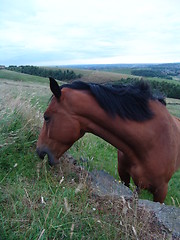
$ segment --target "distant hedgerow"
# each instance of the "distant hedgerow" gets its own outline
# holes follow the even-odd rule
[[[16,66],[12,65],[6,68],[9,70],[19,72],[32,75],[44,77],[52,77],[58,80],[71,80],[79,78],[83,77],[82,76],[81,74],[77,74],[72,70],[63,70],[59,69],[55,70],[53,69],[34,66],[27,65],[25,66]]]
[[[162,80],[162,81],[151,80],[147,82],[149,83],[149,84],[153,90],[158,91],[165,95],[167,97],[171,98],[180,99],[180,85],[178,84],[173,83],[165,81]],[[132,78],[128,78],[126,79],[122,79],[119,81],[114,83],[116,84],[119,83],[127,84],[132,83],[139,81],[139,79]]]

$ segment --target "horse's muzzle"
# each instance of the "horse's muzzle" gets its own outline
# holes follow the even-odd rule
[[[39,157],[39,158],[43,160],[47,153],[48,157],[48,161],[50,166],[56,165],[57,164],[52,153],[51,152],[47,147],[42,147],[44,148],[37,148],[36,151]]]

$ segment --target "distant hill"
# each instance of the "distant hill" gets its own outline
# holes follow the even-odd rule
[[[136,78],[138,79],[140,77],[135,77],[131,75],[119,73],[109,72],[99,71],[91,70],[77,69],[73,69],[76,75],[81,75],[81,79],[80,77],[79,80],[87,82],[93,82],[102,83],[120,81],[123,77],[123,79],[132,78]],[[47,82],[48,80],[47,78],[38,76],[31,75],[13,71],[2,69],[0,71],[0,79],[6,79],[18,81],[33,82]],[[67,70],[66,68],[61,68],[62,71]],[[53,66],[51,69],[55,69]]]
[[[82,81],[89,82],[103,83],[119,81],[122,79],[134,78],[139,79],[140,79],[139,77],[130,75],[130,74],[117,73],[113,72],[109,72],[97,70],[90,70],[78,69],[74,69],[74,72],[77,74],[81,74],[82,76],[80,80]]]
[[[132,81],[136,81],[140,80],[143,76],[134,76],[130,74],[121,73],[120,71],[126,72],[131,70],[126,64],[126,68],[122,68],[120,67],[115,70],[120,72],[114,72],[114,68],[110,68],[102,70],[96,70],[72,68],[76,75],[80,75],[81,77],[79,80],[87,82],[106,83],[112,82],[113,83],[131,83]],[[171,81],[167,78],[153,77],[143,77],[143,79],[148,80],[153,89],[155,89],[163,93],[168,97],[180,99],[180,79],[178,73],[180,64],[176,64],[176,69],[177,76],[173,76]],[[18,81],[31,82],[44,83],[48,84],[48,79],[42,77],[31,75],[21,73],[2,69],[0,71],[0,79],[8,79]],[[49,67],[47,68],[53,70],[57,69],[61,69],[62,71],[67,70],[71,71],[71,68]],[[163,64],[163,68],[167,67],[166,70],[168,73],[169,66],[173,69],[170,71],[176,71],[172,67],[172,64],[168,65],[164,65]],[[65,82],[71,82],[75,80],[66,79]],[[150,70],[157,73],[160,70]],[[146,67],[142,70],[148,71]],[[156,69],[157,67],[161,67],[156,65]],[[136,68],[130,68],[134,70]],[[61,82],[58,83],[61,84]]]
[[[155,77],[163,79],[175,80],[180,81],[180,63],[166,63],[162,64],[102,64],[80,65],[70,65],[65,67],[72,69],[76,72],[84,74],[84,80],[89,82],[89,78],[93,77],[97,77],[98,82],[106,82],[110,77],[110,81],[116,81],[119,77],[124,79],[128,78],[147,77]],[[112,75],[109,73],[116,73],[116,75]],[[101,72],[106,72],[106,74],[105,75]]]
[[[95,70],[108,70],[114,68],[112,69],[116,69],[131,68],[129,69],[136,68],[159,68],[163,69],[167,68],[172,69],[180,69],[180,63],[170,63],[156,64],[150,63],[148,64],[94,64],[76,65],[68,65],[66,66],[67,68],[78,69]],[[60,66],[58,66],[62,68],[65,66]]]

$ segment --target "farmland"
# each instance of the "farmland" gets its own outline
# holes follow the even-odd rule
[[[98,201],[92,197],[88,189],[81,181],[75,173],[66,171],[60,166],[51,168],[47,163],[47,159],[43,160],[39,160],[35,152],[36,142],[40,128],[42,125],[42,115],[47,106],[51,93],[49,90],[48,79],[40,77],[35,77],[31,75],[17,73],[5,70],[0,70],[0,166],[0,227],[1,239],[93,239],[137,239],[131,227],[132,225],[136,231],[139,239],[143,239],[142,235],[150,231],[143,223],[137,223],[136,218],[130,219],[123,215],[112,214],[110,210],[102,212],[97,211]],[[88,134],[73,145],[69,152],[77,159],[78,163],[90,171],[95,168],[98,169],[103,169],[119,180],[117,169],[117,153],[116,149],[107,143],[93,135]],[[108,80],[115,81],[122,78],[122,74],[89,70],[76,70],[84,74],[82,80],[90,81],[98,79],[98,82],[103,82]],[[174,174],[169,184],[169,188],[168,195],[165,202],[167,204],[179,206],[180,198],[180,184],[179,186],[180,170]],[[168,99],[168,109],[173,114],[180,117],[180,100],[174,99]],[[151,195],[144,191],[140,197],[142,198],[151,199]],[[81,186],[80,192],[76,190]],[[126,79],[129,75],[123,75]],[[152,234],[149,233],[149,240]],[[133,182],[131,187],[133,190]]]

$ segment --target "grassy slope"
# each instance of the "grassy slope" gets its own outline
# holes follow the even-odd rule
[[[152,81],[150,80],[154,81],[153,80],[161,82],[164,81],[169,83],[173,83],[177,85],[180,85],[180,81],[174,80],[168,80],[168,79],[153,77],[155,78],[149,77],[147,78],[143,78],[146,80]]]
[[[38,84],[31,84],[27,83],[15,86],[13,81],[5,81],[9,84],[3,84],[0,80],[1,93],[8,98],[2,104],[2,95],[0,95],[1,106],[4,106],[0,110],[1,114],[0,123],[0,191],[0,227],[1,239],[11,239],[38,238],[42,233],[43,239],[52,238],[63,238],[70,239],[71,234],[73,234],[73,239],[80,239],[83,237],[94,239],[136,239],[132,232],[132,228],[128,230],[128,220],[123,216],[112,216],[110,213],[100,214],[96,210],[97,202],[89,198],[89,193],[86,188],[81,190],[79,194],[75,193],[79,185],[79,181],[76,176],[71,173],[63,173],[62,169],[49,168],[45,161],[41,162],[37,157],[35,153],[35,144],[37,137],[40,116],[36,119],[38,110],[43,112],[47,105],[48,100],[51,94],[48,87],[43,87]],[[84,165],[89,169],[97,168],[105,170],[114,176],[118,179],[117,168],[117,154],[114,148],[102,140],[92,135],[87,135],[74,145],[70,152],[74,154],[78,160],[81,156],[84,160],[79,162]],[[180,189],[179,183],[180,171],[173,176],[170,182],[169,187],[168,200],[165,202],[172,205],[171,196],[175,199],[175,203],[180,200],[180,192],[176,189]],[[179,115],[179,105],[170,105],[170,110]],[[17,109],[12,106],[16,103],[18,107],[22,105],[22,109],[21,114]],[[62,184],[59,184],[63,174],[66,177]],[[21,99],[28,96],[29,100],[24,103]],[[123,226],[116,225],[113,223],[122,221]],[[71,210],[67,210],[66,202],[68,202]],[[36,81],[38,77],[33,77],[30,82]],[[16,98],[9,98],[13,93]],[[22,118],[22,112],[27,114]],[[138,232],[138,226],[135,227]],[[31,106],[32,102],[35,107]],[[4,110],[8,107],[8,111]],[[42,201],[42,197],[45,202]]]
[[[45,78],[37,76],[30,75],[16,72],[7,70],[0,70],[0,79],[9,80],[18,81],[27,82],[38,83],[36,82],[41,83],[45,83],[47,82],[47,78]]]
[[[125,78],[132,77],[131,75],[116,73],[111,73],[100,71],[87,70],[73,69],[73,71],[77,74],[81,74],[84,76],[80,79],[83,81],[88,82],[96,82],[100,83],[112,81],[116,81],[122,79],[120,78]],[[7,79],[17,81],[30,82],[34,82],[42,83],[47,82],[47,78],[40,77],[31,75],[25,74],[20,73],[7,70],[0,70],[0,79]],[[56,70],[58,69],[56,68],[55,68]]]
[[[117,81],[123,78],[125,79],[128,78],[135,78],[135,77],[127,73],[128,74],[121,72],[108,72],[96,70],[90,70],[78,69],[72,68],[74,69],[69,69],[72,70],[77,74],[81,74],[82,76],[81,80],[87,82],[94,82],[99,83],[112,82]],[[54,70],[52,69],[56,70],[59,68],[52,68],[50,69]],[[68,70],[65,68],[60,68],[60,69],[64,70]]]
[[[116,71],[112,69],[112,72],[101,71],[95,70],[97,71],[91,70],[87,70],[75,69],[71,69],[77,74],[81,74],[83,75],[81,79],[82,81],[89,82],[105,83],[106,82],[114,82],[122,79],[122,78],[126,79],[127,78],[139,78],[136,76],[130,75],[127,70],[115,70],[119,72],[113,72]],[[7,70],[0,70],[0,79],[5,79],[9,80],[26,82],[39,83],[45,83],[47,82],[47,78],[25,74],[20,73]],[[161,81],[166,81],[170,83],[180,84],[180,81],[163,79],[157,78],[143,78],[150,81],[152,80]],[[58,69],[56,68],[51,68],[56,70]],[[61,70],[65,70],[67,69],[63,69]],[[123,72],[127,72],[127,74],[125,73]]]
[[[75,73],[80,73],[84,76],[81,78],[83,81],[90,82],[95,82],[100,83],[109,82],[113,81],[112,82],[120,80],[122,78],[127,79],[125,78],[132,77],[132,75],[125,74],[121,73],[108,72],[88,70],[75,70],[74,68]]]
[[[107,70],[102,70],[106,72],[107,71],[112,72],[110,73],[115,73],[124,74],[130,77],[131,78],[138,78],[138,77],[138,76],[132,75],[131,74],[131,68],[111,68]],[[143,79],[151,81],[151,80],[160,81],[164,81],[170,83],[178,84],[179,86],[180,82],[180,78],[176,77],[172,77],[174,78],[171,80],[170,80],[163,78],[153,77],[155,78],[151,77],[143,77]],[[140,75],[139,78],[142,78],[141,77]]]

